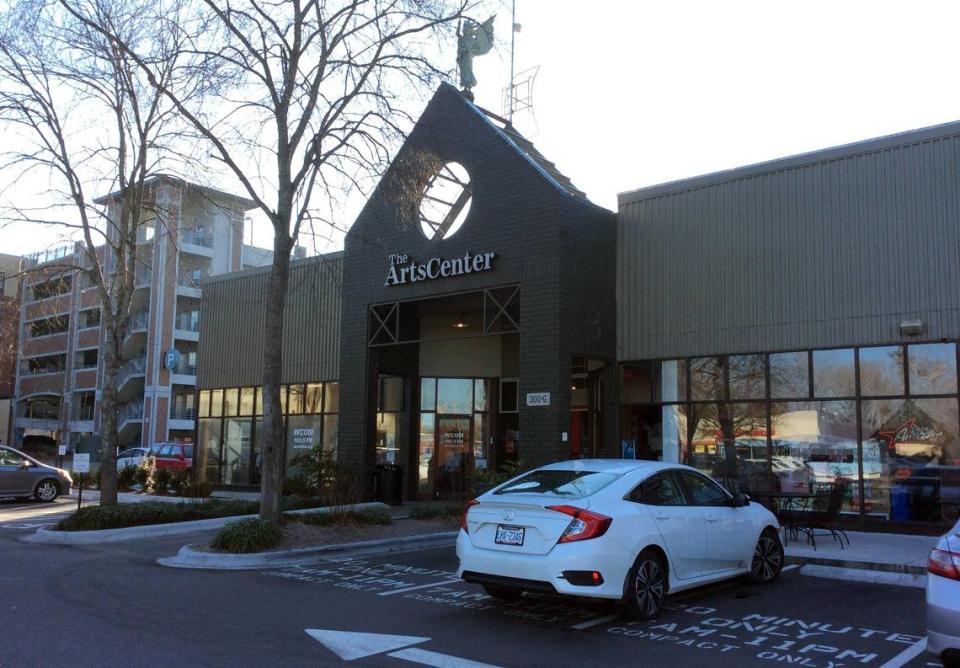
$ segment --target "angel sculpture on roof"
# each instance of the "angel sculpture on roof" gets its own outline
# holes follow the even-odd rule
[[[458,32],[458,42],[457,63],[460,76],[460,83],[465,93],[472,98],[471,90],[478,82],[474,75],[472,63],[474,57],[487,54],[493,47],[495,14],[481,24],[466,18],[461,30]]]

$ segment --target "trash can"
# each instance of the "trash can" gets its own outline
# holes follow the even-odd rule
[[[395,506],[402,506],[402,489],[403,470],[402,466],[390,464],[385,464],[376,466],[375,487],[375,496],[376,500]]]
[[[910,495],[909,489],[901,486],[891,486],[889,492],[890,496],[891,516],[891,521],[907,521],[911,520]]]

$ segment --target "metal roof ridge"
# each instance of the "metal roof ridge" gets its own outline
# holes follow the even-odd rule
[[[669,194],[736,181],[741,179],[843,159],[880,152],[886,150],[960,135],[960,120],[924,127],[822,148],[749,164],[668,181],[617,193],[618,205],[622,205]]]

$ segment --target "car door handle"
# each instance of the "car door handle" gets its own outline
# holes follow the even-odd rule
[[[705,515],[705,520],[708,522],[717,522],[718,520],[717,516],[711,515]]]
[[[659,513],[661,514],[656,514],[654,515],[655,519],[662,520],[666,520],[670,518],[669,514],[663,513]]]

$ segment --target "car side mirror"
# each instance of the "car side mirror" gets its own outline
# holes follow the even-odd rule
[[[22,461],[19,467],[21,469],[26,469],[30,468],[31,464],[30,462],[26,461]]]
[[[750,501],[749,496],[748,496],[742,492],[736,492],[732,497],[730,505],[734,507],[745,507],[749,505]]]

